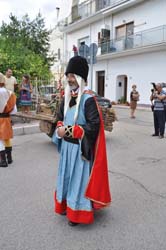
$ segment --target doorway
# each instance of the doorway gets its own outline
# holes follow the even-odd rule
[[[104,87],[105,85],[105,71],[98,71],[97,74],[97,84],[98,82],[97,90],[97,94],[103,97],[104,97],[105,91]]]
[[[119,75],[118,77],[117,75],[116,92],[116,101],[121,103],[125,103],[127,100],[127,91],[128,79],[126,75]]]

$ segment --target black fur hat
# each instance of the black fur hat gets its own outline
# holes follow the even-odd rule
[[[87,80],[89,68],[88,64],[86,59],[80,56],[75,56],[70,59],[66,69],[65,75],[67,76],[68,73],[70,73],[78,75],[82,77],[85,81],[86,83],[87,81]]]

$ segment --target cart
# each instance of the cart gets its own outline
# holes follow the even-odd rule
[[[44,100],[40,99],[40,103],[37,104],[37,108],[35,113],[28,114],[24,114],[20,112],[17,112],[17,114],[15,114],[15,116],[29,119],[33,119],[41,121],[39,123],[40,131],[46,133],[51,138],[55,130],[57,121],[57,112],[58,112],[61,100],[62,99],[58,96],[56,96],[52,101]],[[100,106],[99,106],[101,109],[103,117],[104,126],[105,130],[111,132],[113,129],[113,124],[117,119],[116,114],[113,108],[107,108]]]

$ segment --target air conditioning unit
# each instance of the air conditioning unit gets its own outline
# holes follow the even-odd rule
[[[101,37],[104,38],[109,38],[110,40],[110,30],[106,29],[101,29]]]

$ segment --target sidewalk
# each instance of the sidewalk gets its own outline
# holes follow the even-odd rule
[[[151,105],[146,104],[148,105],[144,104],[138,104],[137,106],[137,110],[148,111],[152,112],[151,111]],[[125,109],[130,109],[130,106],[126,105],[117,104],[112,106],[112,107],[116,109],[116,108]]]
[[[23,135],[39,133],[41,132],[39,126],[39,121],[33,120],[32,119],[29,123],[25,123],[19,118],[14,116],[13,115],[12,120],[14,124],[13,123],[13,128],[14,136]]]
[[[22,119],[18,117],[13,116],[12,119],[14,124],[13,126],[14,136],[23,135],[39,133],[41,132],[39,126],[39,121],[35,120],[31,120],[30,123],[23,123]],[[148,111],[152,112],[151,111],[150,105],[141,105],[141,104],[137,106],[137,110]],[[122,105],[118,104],[111,106],[115,109],[130,109],[130,106]]]

